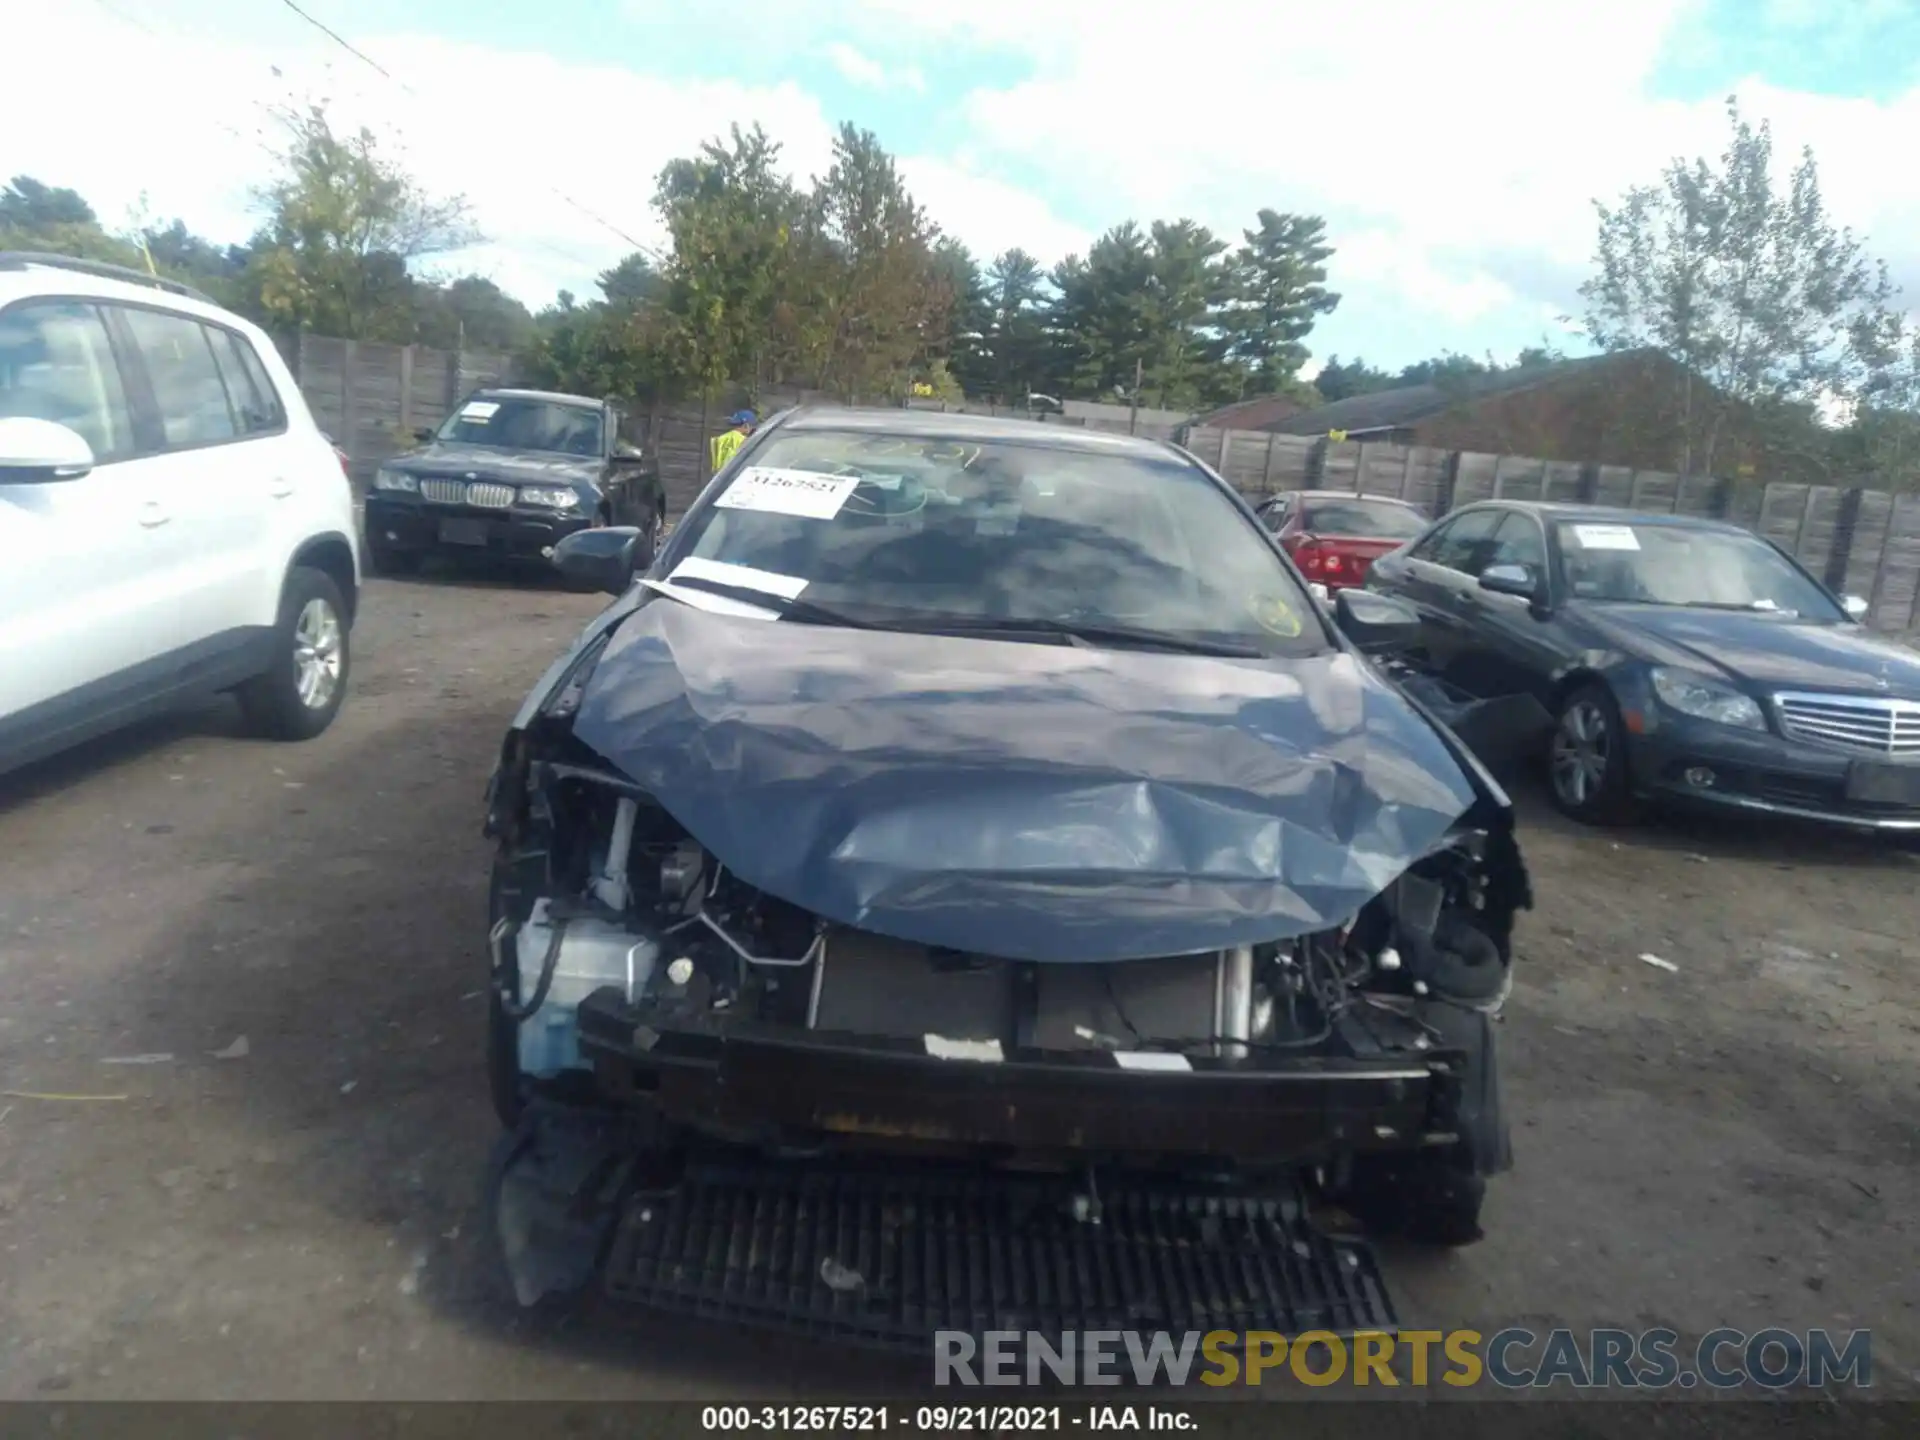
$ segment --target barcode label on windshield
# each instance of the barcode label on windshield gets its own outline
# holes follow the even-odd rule
[[[717,507],[822,519],[834,519],[860,481],[858,477],[834,476],[805,471],[752,466],[741,473],[715,503]]]
[[[1582,549],[1597,550],[1636,551],[1640,549],[1634,530],[1626,525],[1574,525],[1572,529],[1576,540]]]

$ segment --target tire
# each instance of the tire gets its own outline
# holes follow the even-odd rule
[[[300,742],[317,736],[330,726],[344,700],[350,673],[350,643],[346,604],[334,579],[318,569],[294,567],[284,584],[270,667],[239,688],[239,700],[252,727],[267,738]]]
[[[420,567],[421,557],[416,551],[399,550],[369,544],[366,549],[367,568],[371,574],[384,577],[416,574]]]
[[[1617,825],[1632,820],[1635,808],[1629,785],[1627,732],[1617,703],[1607,685],[1592,681],[1575,689],[1560,702],[1548,746],[1547,779],[1549,794],[1556,808],[1574,820],[1591,825]]]

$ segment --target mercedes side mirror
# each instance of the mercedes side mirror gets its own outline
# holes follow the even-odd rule
[[[1334,597],[1335,624],[1359,650],[1370,654],[1387,653],[1410,648],[1419,638],[1421,626],[1418,612],[1405,602],[1395,597],[1362,589],[1343,588]]]
[[[1864,622],[1871,608],[1868,600],[1856,595],[1846,595],[1841,597],[1841,605],[1848,617],[1855,622]]]
[[[83,478],[94,468],[95,458],[87,440],[71,428],[52,421],[29,417],[0,417],[0,485],[27,485],[63,482]]]
[[[617,597],[625,593],[638,573],[652,562],[643,532],[633,527],[602,527],[578,531],[563,538],[555,548],[554,563],[564,579],[582,590],[603,592]]]
[[[1532,601],[1538,596],[1538,583],[1531,569],[1522,564],[1502,563],[1490,566],[1481,575],[1478,583],[1481,588],[1493,593],[1507,595]]]
[[[432,442],[435,437],[434,431],[430,428],[420,427],[413,430],[413,438],[418,442],[423,444]]]

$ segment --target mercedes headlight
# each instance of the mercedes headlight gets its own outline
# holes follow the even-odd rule
[[[519,491],[519,498],[522,504],[558,509],[572,508],[577,502],[576,492],[568,488],[523,487]]]
[[[1691,717],[1740,728],[1765,730],[1765,722],[1759,706],[1753,698],[1710,676],[1682,669],[1656,667],[1651,672],[1652,686],[1659,700],[1669,708]]]
[[[405,471],[381,467],[376,472],[374,479],[374,489],[383,491],[418,492],[418,480],[416,476]]]

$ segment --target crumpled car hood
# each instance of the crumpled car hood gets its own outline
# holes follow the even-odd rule
[[[1363,662],[1344,652],[1300,660],[1233,660],[845,629],[717,615],[663,597],[643,604],[612,634],[580,697],[573,733],[650,793],[731,872],[753,886],[833,921],[913,942],[1017,960],[1094,962],[1183,954],[1289,938],[1340,924],[1438,843],[1477,795],[1436,730]]]

